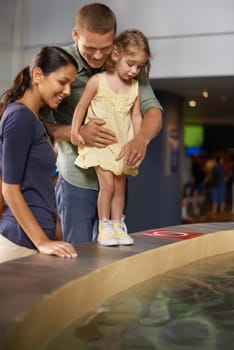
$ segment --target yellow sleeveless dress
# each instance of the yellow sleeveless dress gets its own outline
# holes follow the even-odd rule
[[[134,176],[138,174],[138,170],[130,168],[124,164],[123,159],[117,161],[115,160],[121,149],[134,135],[131,119],[131,110],[138,94],[138,81],[133,79],[130,89],[127,93],[121,94],[114,92],[109,86],[107,81],[105,72],[97,74],[99,85],[97,93],[94,97],[88,109],[85,121],[86,124],[90,119],[95,118],[104,119],[106,123],[105,126],[115,132],[118,139],[118,143],[102,148],[83,146],[78,146],[78,156],[75,162],[76,165],[82,168],[86,169],[90,167],[94,167],[99,166],[105,170],[109,170],[116,175],[126,174]]]

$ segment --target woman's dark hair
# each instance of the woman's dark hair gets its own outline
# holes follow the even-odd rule
[[[32,73],[34,68],[39,67],[42,71],[45,76],[53,72],[66,65],[71,64],[78,70],[78,66],[75,60],[68,52],[63,49],[59,47],[53,46],[45,46],[35,53],[32,59],[30,66],[25,67],[18,73],[11,86],[1,95],[0,100],[2,107],[0,110],[0,117],[8,104],[15,101],[23,96],[26,90],[31,87],[32,83]]]

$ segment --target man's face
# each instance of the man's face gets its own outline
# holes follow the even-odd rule
[[[75,27],[72,34],[73,40],[77,45],[79,52],[82,57],[88,64],[92,68],[96,69],[102,67],[110,54],[112,50],[113,46],[114,34],[114,30],[104,34],[102,34],[88,31],[87,29],[82,29],[82,31],[78,33]]]

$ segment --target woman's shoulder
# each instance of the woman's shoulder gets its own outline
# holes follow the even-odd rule
[[[1,121],[1,127],[8,130],[9,131],[13,128],[17,129],[20,133],[23,130],[29,129],[32,130],[33,126],[35,123],[36,118],[32,111],[24,105],[20,103],[10,103],[6,108],[2,116]]]
[[[33,113],[28,107],[21,103],[13,102],[15,103],[10,103],[6,108],[3,114],[3,118],[5,115],[5,117],[11,115],[12,117],[16,117],[19,115],[26,118],[31,118],[35,115]]]

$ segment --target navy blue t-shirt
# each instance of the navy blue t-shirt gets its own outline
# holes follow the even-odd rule
[[[39,119],[25,105],[18,103],[11,103],[4,112],[0,124],[0,165],[2,176],[2,181],[8,184],[19,184],[24,198],[40,225],[50,239],[54,239],[54,234],[57,214],[55,194],[53,182],[53,171],[56,160],[56,156],[43,125]],[[36,248],[18,224],[9,208],[5,202],[6,208],[0,221],[0,233],[14,243],[30,248]]]

